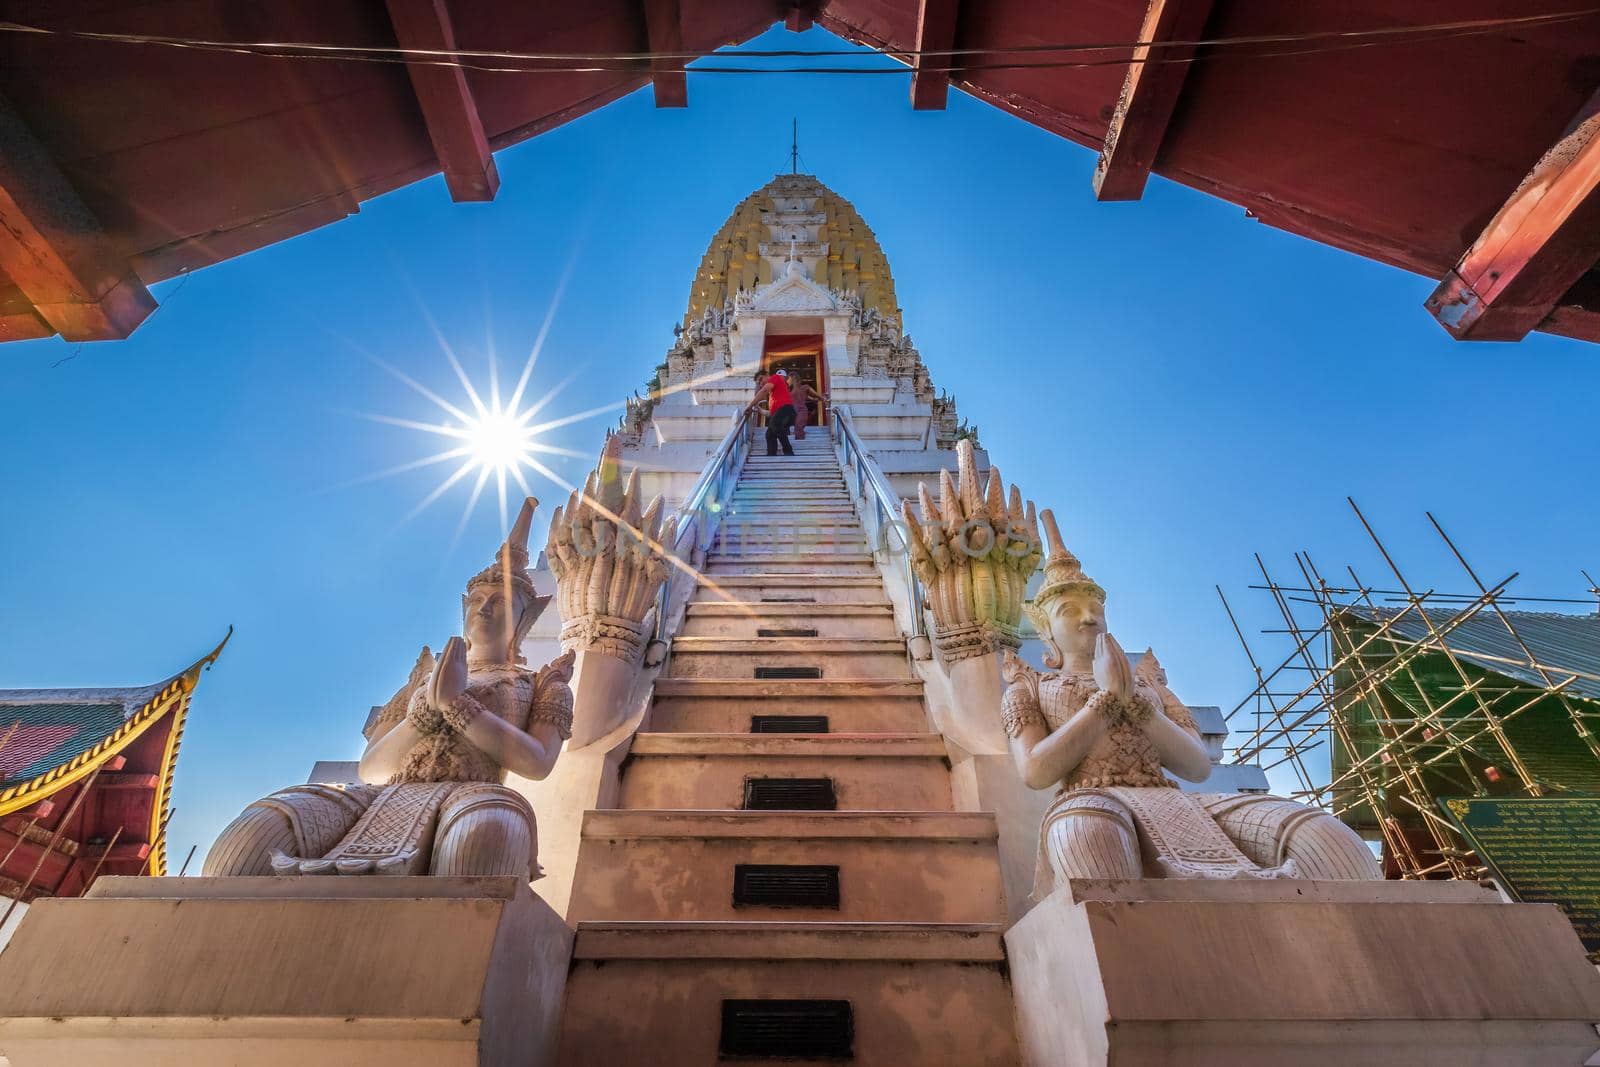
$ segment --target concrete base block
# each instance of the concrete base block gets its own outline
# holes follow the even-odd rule
[[[85,899],[39,900],[0,959],[0,1057],[15,1067],[152,1067],[191,1064],[213,1067],[380,1067],[539,1067],[552,1062],[574,936],[560,918],[516,878],[333,877],[312,878],[104,878]]]
[[[720,1006],[725,999],[849,1000],[854,1018],[851,1063],[865,1067],[1015,1067],[1017,1059],[997,927],[931,924],[766,921],[762,922],[584,923],[580,927],[563,1026],[561,1067],[705,1067],[716,1064],[817,1064],[837,1061],[725,1058],[719,1055]]]
[[[816,811],[591,811],[585,816],[583,844],[567,919],[574,924],[590,921],[733,921],[754,916],[821,922],[873,921],[885,916],[921,923],[996,923],[1004,913],[993,817],[987,813]],[[735,903],[733,889],[737,865],[825,865],[839,868],[839,907],[774,907]]]
[[[997,826],[997,844],[1004,890],[1007,926],[1020,920],[1034,904],[1032,897],[1039,849],[1039,828],[1045,811],[1055,798],[1051,792],[1029,789],[1016,771],[1011,755],[971,755],[948,743],[951,760],[951,781],[955,811],[993,811]]]
[[[1506,904],[1475,886],[1461,883],[1169,881],[1073,882],[1036,906],[1006,934],[1023,1060],[1032,1067],[1154,1067],[1276,1067],[1282,1065],[1578,1065],[1599,1049],[1600,981],[1565,917],[1552,905]]]
[[[568,744],[549,776],[536,782],[511,774],[506,782],[527,798],[537,814],[538,858],[543,875],[533,885],[533,892],[564,918],[567,914],[581,841],[583,813],[588,809],[616,807],[619,770],[632,741],[625,729],[616,735],[577,749]]]

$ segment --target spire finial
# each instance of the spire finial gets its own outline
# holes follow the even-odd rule
[[[798,174],[797,117],[792,119],[791,169],[791,174]]]

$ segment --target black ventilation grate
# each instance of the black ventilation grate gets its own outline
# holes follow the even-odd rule
[[[842,1000],[723,1000],[722,1005],[722,1025],[718,1054],[725,1058],[853,1060],[853,1015],[850,1002]]]
[[[752,810],[793,811],[798,810],[837,810],[837,801],[833,780],[829,778],[746,778],[743,809]]]
[[[826,865],[775,865],[737,864],[734,870],[733,902],[735,906],[803,907],[836,909],[840,907],[839,867]]]
[[[801,679],[822,679],[822,668],[814,666],[756,666],[754,670],[754,678],[758,680]]]
[[[814,628],[758,628],[757,637],[776,638],[814,638],[818,636],[818,630]]]
[[[805,734],[821,734],[829,732],[829,721],[827,716],[791,715],[753,715],[751,719],[751,733],[782,734],[786,733]]]

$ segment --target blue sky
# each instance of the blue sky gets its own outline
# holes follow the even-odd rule
[[[1466,586],[1422,514],[1431,508],[1491,582],[1519,570],[1524,594],[1583,595],[1580,566],[1599,574],[1595,347],[1538,335],[1519,346],[1453,343],[1420,307],[1433,283],[1248,221],[1241,209],[1155,178],[1140,203],[1096,204],[1089,183],[1095,155],[954,91],[945,113],[911,112],[905,77],[690,77],[690,109],[657,112],[648,89],[497,156],[503,187],[492,205],[453,205],[437,177],[369,203],[345,221],[155,288],[163,306],[129,341],[81,346],[39,341],[0,349],[0,687],[125,685],[155,681],[188,665],[234,624],[235,641],[201,686],[180,761],[171,844],[175,866],[254,797],[302,780],[316,758],[354,758],[366,712],[401,683],[420,646],[458,632],[459,591],[503,536],[494,505],[482,503],[456,538],[470,486],[464,482],[407,521],[448,467],[348,483],[437,451],[436,440],[356,413],[433,420],[432,406],[372,362],[374,354],[452,399],[460,395],[433,328],[484,381],[491,347],[514,375],[566,277],[530,392],[536,397],[575,375],[547,410],[559,415],[620,402],[663,358],[705,245],[736,203],[786,165],[791,117],[799,119],[802,166],[856,205],[887,251],[907,323],[938,386],[954,393],[1006,477],[1059,516],[1067,540],[1110,594],[1110,626],[1130,651],[1153,644],[1186,701],[1232,706],[1253,684],[1212,586],[1224,585],[1250,627],[1273,625],[1254,581],[1254,551],[1287,576],[1296,548],[1375,581],[1383,566],[1344,502],[1354,496],[1418,586]],[[551,443],[593,453],[614,413],[554,430]],[[799,37],[776,28],[761,46],[837,47],[820,29]],[[564,493],[543,485],[541,523]]]

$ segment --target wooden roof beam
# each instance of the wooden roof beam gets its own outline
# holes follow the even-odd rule
[[[791,32],[804,32],[812,28],[818,13],[820,5],[820,0],[790,0],[784,19],[785,28]]]
[[[56,332],[69,342],[126,338],[156,307],[157,303],[30,129],[5,99],[0,96],[0,267],[48,327],[29,333],[21,320],[8,326],[7,333],[38,336]]]
[[[1600,95],[1599,91],[1588,100],[1561,137],[1536,164],[1424,304],[1455,339],[1518,341],[1556,311],[1559,302],[1600,258]]]
[[[678,0],[643,0],[648,49],[652,53],[678,53],[683,51],[681,19]],[[688,106],[686,76],[683,59],[652,58],[650,62],[655,106],[659,108],[683,108]]]
[[[418,56],[416,62],[407,62],[407,69],[424,121],[452,199],[457,202],[491,201],[499,188],[499,176],[466,75],[459,65],[441,65],[437,57]],[[405,50],[430,51],[454,51],[457,46],[446,0],[386,0],[398,47]]]
[[[912,57],[911,102],[914,110],[942,110],[946,109],[950,79],[948,69],[955,65],[951,55],[925,56],[926,51],[948,51],[955,47],[960,0],[920,0],[915,35],[916,54]]]
[[[1214,0],[1150,0],[1111,120],[1093,178],[1096,198],[1103,201],[1123,201],[1140,199],[1178,103],[1196,50],[1192,47],[1162,46],[1166,42],[1189,42],[1201,39]]]

